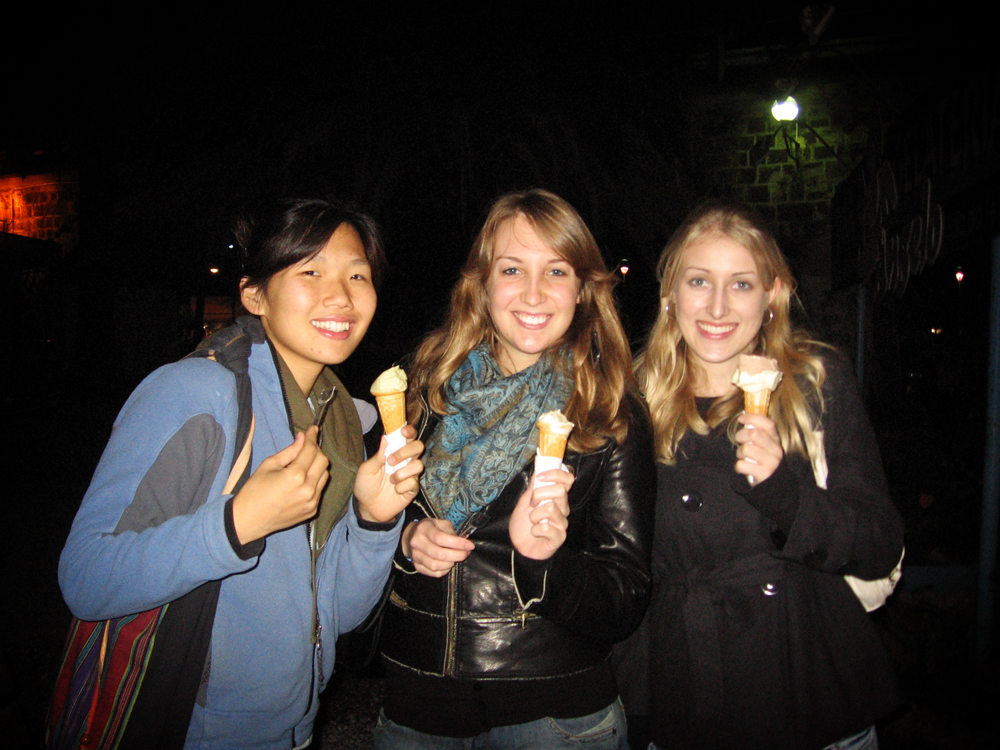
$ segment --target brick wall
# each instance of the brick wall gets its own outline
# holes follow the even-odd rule
[[[835,83],[825,83],[810,87],[801,87],[794,92],[801,109],[798,122],[788,123],[778,132],[779,125],[770,114],[771,99],[759,93],[733,92],[714,94],[693,126],[694,161],[707,170],[703,176],[710,194],[746,202],[760,210],[775,223],[775,230],[785,234],[785,228],[804,222],[828,226],[830,202],[836,186],[863,157],[867,141],[867,129],[862,123],[862,114],[851,106],[854,100],[848,87]]]
[[[58,241],[63,247],[63,252],[67,252],[75,246],[78,238],[76,207],[78,180],[76,172],[63,172],[55,174],[21,176],[0,176],[0,231],[46,240]]]
[[[752,205],[769,220],[781,246],[793,264],[807,316],[807,326],[823,338],[848,347],[853,339],[854,290],[831,291],[832,260],[831,255],[830,207],[835,188],[863,158],[867,145],[866,113],[859,110],[848,86],[833,82],[826,82],[808,87],[801,87],[794,92],[801,109],[798,123],[789,123],[779,130],[779,124],[770,114],[771,99],[755,90],[715,92],[691,109],[701,114],[689,121],[690,157],[705,195],[741,201]]]

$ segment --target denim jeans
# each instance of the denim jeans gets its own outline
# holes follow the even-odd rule
[[[620,700],[607,707],[587,716],[569,719],[545,718],[521,724],[497,727],[472,738],[453,738],[430,735],[396,724],[380,712],[374,735],[373,750],[547,750],[551,748],[585,748],[589,750],[628,750],[625,719]]]
[[[824,750],[878,750],[878,742],[874,725],[853,736],[845,738],[826,747]],[[647,750],[659,750],[658,746],[651,742]]]

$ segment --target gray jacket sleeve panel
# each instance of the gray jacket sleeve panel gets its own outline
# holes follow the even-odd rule
[[[222,427],[210,414],[199,414],[190,418],[169,440],[141,481],[130,504],[123,513],[113,533],[117,535],[125,531],[139,532],[158,526],[171,517],[191,514],[205,503],[225,452],[226,437]]]
[[[236,420],[238,410],[232,372],[209,360],[186,360],[159,369],[142,382],[123,407],[77,514],[59,561],[59,583],[69,609],[80,619],[97,620],[147,610],[178,598],[205,582],[251,569],[257,561],[240,559],[226,536],[223,487],[233,447],[223,435]]]

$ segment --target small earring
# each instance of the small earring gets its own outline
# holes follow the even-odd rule
[[[670,314],[670,304],[671,303],[667,302],[664,305],[664,313],[668,315]]]
[[[765,320],[763,321],[762,326],[765,327],[769,325],[773,321],[774,317],[774,313],[771,308],[767,308],[767,312],[770,316]]]
[[[593,358],[595,365],[600,364],[601,353],[599,337],[596,329],[593,329],[591,337],[592,343],[590,350],[590,354]]]

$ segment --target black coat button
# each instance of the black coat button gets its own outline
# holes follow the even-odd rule
[[[701,509],[703,505],[702,495],[696,491],[692,491],[681,496],[681,502],[684,508],[689,512],[695,512]]]

